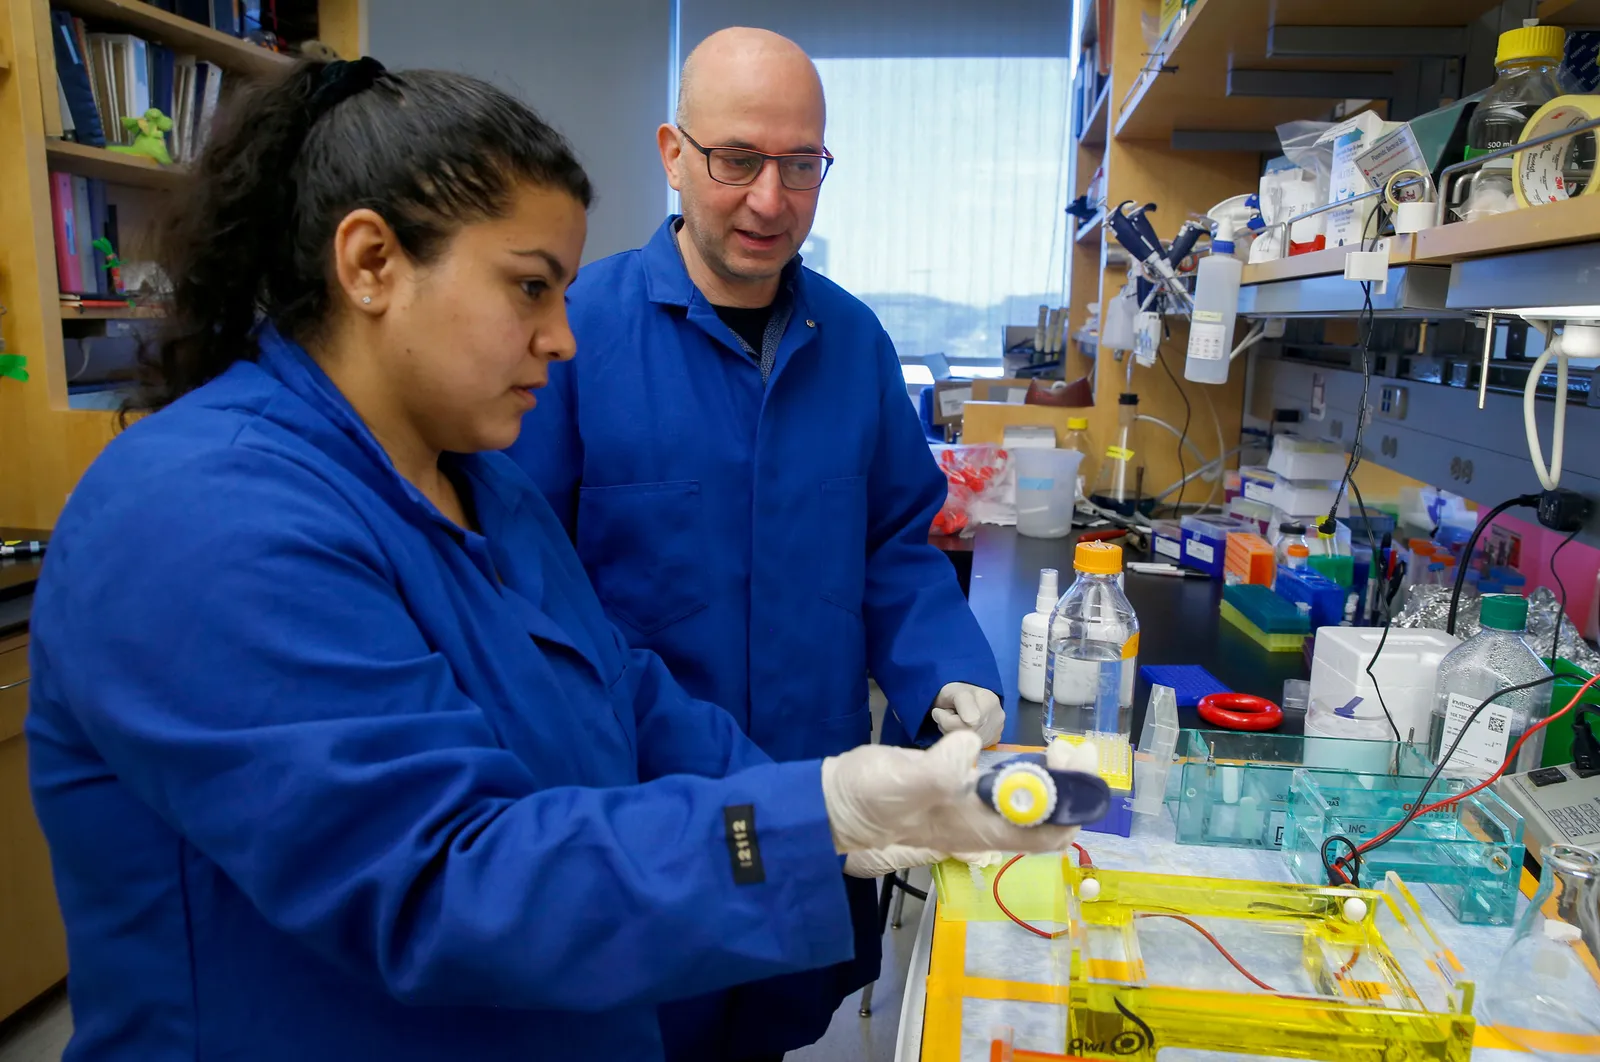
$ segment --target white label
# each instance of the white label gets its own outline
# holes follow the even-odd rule
[[[1187,554],[1206,564],[1215,564],[1215,551],[1212,546],[1196,539],[1191,539],[1186,542],[1184,547]]]
[[[1189,341],[1187,351],[1188,357],[1201,360],[1216,361],[1224,360],[1229,354],[1225,325],[1200,321],[1198,310],[1195,321],[1191,323]]]
[[[961,387],[947,390],[939,394],[940,409],[943,416],[948,417],[953,417],[961,414],[963,405],[972,399],[972,389],[968,387]]]
[[[1005,403],[1010,404],[1025,404],[1028,392],[1028,388],[1010,388],[1005,390]]]
[[[1272,500],[1273,486],[1256,480],[1245,480],[1243,484],[1243,493],[1246,499],[1270,504]]]
[[[1263,838],[1264,846],[1271,849],[1281,849],[1285,844],[1286,813],[1279,811],[1274,811],[1268,814],[1267,825]]]
[[[1135,321],[1135,356],[1138,363],[1147,367],[1155,365],[1160,342],[1162,329],[1160,315],[1150,311],[1143,311],[1138,314]]]
[[[1044,700],[1044,688],[1046,675],[1047,641],[1045,633],[1031,634],[1023,629],[1020,642],[1018,690],[1021,697],[1038,702]]]
[[[1181,552],[1179,543],[1167,538],[1156,538],[1153,542],[1155,553],[1176,559],[1180,558]]]
[[[1224,317],[1220,311],[1200,310],[1194,310],[1192,317],[1193,321],[1212,323],[1220,323]]]
[[[1486,778],[1503,763],[1511,740],[1514,713],[1511,708],[1491,702],[1477,717],[1450,758],[1443,772],[1446,776],[1480,781]],[[1481,702],[1481,698],[1471,698],[1451,693],[1448,697],[1446,716],[1439,754],[1442,758],[1462,731],[1464,723]]]

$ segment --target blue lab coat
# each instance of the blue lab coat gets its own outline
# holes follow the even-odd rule
[[[1002,691],[992,651],[961,594],[952,566],[926,539],[948,490],[923,435],[891,341],[869,308],[829,280],[792,261],[782,280],[794,306],[769,381],[689,277],[674,240],[674,217],[644,247],[585,266],[570,291],[570,313],[579,348],[575,361],[556,365],[511,454],[535,479],[569,529],[608,613],[636,647],[653,649],[692,694],[722,706],[775,761],[833,755],[871,739],[866,680],[870,671],[889,699],[881,740],[896,744],[937,735],[927,713],[941,686],[957,680]],[[858,923],[857,961],[848,969],[785,978],[779,985],[742,987],[725,1015],[731,1057],[792,1048],[818,1039],[841,998],[877,976],[880,941],[870,883],[850,882]],[[670,1057],[715,1058],[717,1045],[679,1033],[671,1013],[664,1015]]]
[[[406,1060],[655,1059],[663,1053],[655,1007],[664,1000],[849,958],[853,935],[814,760],[773,765],[720,709],[685,695],[653,653],[630,649],[606,618],[558,521],[505,455],[447,456],[482,534],[458,530],[401,477],[334,387],[302,350],[268,335],[259,364],[244,363],[115,439],[77,487],[57,528],[33,609],[29,738],[35,803],[49,843],[69,941],[75,1034],[70,1059]],[[753,817],[761,883],[737,883],[732,818]]]

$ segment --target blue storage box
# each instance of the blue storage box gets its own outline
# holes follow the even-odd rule
[[[1308,603],[1311,608],[1310,622],[1313,631],[1322,626],[1337,626],[1342,622],[1347,591],[1337,583],[1310,569],[1295,569],[1280,565],[1273,590],[1290,603]]]
[[[1178,561],[1182,566],[1204,572],[1214,578],[1221,579],[1225,568],[1227,533],[1254,529],[1243,522],[1223,517],[1187,515],[1181,518],[1182,555]]]

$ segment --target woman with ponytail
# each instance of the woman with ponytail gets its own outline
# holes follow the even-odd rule
[[[688,697],[651,653],[631,650],[606,620],[573,549],[540,494],[499,451],[513,442],[551,362],[575,355],[563,295],[580,264],[591,185],[565,142],[523,105],[474,78],[439,72],[390,73],[366,60],[300,63],[282,81],[240,92],[214,132],[165,241],[174,302],[137,419],[86,472],[60,519],[33,607],[28,735],[35,806],[48,839],[69,943],[74,1060],[651,1059],[661,1055],[656,1003],[847,959],[854,943],[840,871],[868,875],[893,862],[873,849],[1038,850],[1065,845],[1071,831],[1012,827],[979,805],[968,784],[977,739],[956,734],[927,753],[869,746],[825,761],[771,764],[720,708]]]

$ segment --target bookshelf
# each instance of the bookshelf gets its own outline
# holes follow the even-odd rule
[[[0,136],[13,149],[0,155],[0,230],[8,235],[0,262],[0,323],[6,351],[27,357],[28,382],[0,378],[0,525],[50,528],[81,474],[119,428],[116,413],[71,408],[63,338],[97,334],[122,322],[160,318],[160,306],[82,308],[61,304],[51,203],[53,173],[102,181],[118,212],[118,250],[126,262],[149,259],[158,216],[180,199],[188,178],[184,169],[47,135],[47,112],[59,111],[50,0],[11,0],[0,7]],[[294,59],[176,16],[142,0],[55,0],[55,7],[85,20],[90,30],[129,34],[214,65],[223,72],[223,88],[285,71]],[[364,26],[361,0],[295,0],[307,18],[314,13],[322,40],[346,56],[359,55]],[[8,1010],[0,998],[0,1017]]]
[[[99,19],[119,24],[125,31],[217,65],[245,76],[269,76],[288,67],[294,61],[288,56],[279,54],[164,11],[140,0],[59,0],[57,5],[81,17]]]
[[[102,180],[121,185],[170,192],[183,186],[187,176],[181,168],[164,166],[146,158],[119,153],[69,141],[46,140],[45,151],[49,169]]]

